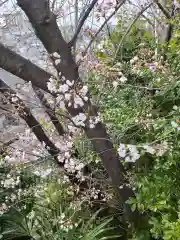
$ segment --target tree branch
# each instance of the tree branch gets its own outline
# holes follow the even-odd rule
[[[67,44],[62,35],[61,31],[60,31],[56,21],[56,15],[51,12],[47,1],[45,0],[35,0],[37,1],[29,0],[17,0],[18,5],[19,5],[26,14],[35,30],[36,35],[42,42],[46,49],[49,54],[56,52],[61,56],[62,61],[56,66],[57,70],[63,74],[66,78],[70,80],[74,80],[78,79],[78,75],[77,66],[74,61],[72,57],[71,51],[71,47]]]
[[[57,147],[54,144],[47,136],[39,123],[32,114],[29,108],[25,106],[25,105],[21,99],[16,96],[16,92],[9,87],[2,79],[0,79],[0,83],[1,87],[0,86],[0,91],[12,105],[17,111],[20,117],[26,122],[29,127],[33,132],[39,141],[42,143],[44,142],[47,149],[50,154],[55,157],[56,162],[57,160],[56,156],[59,151]],[[12,99],[14,98],[18,99],[15,101]]]
[[[61,136],[64,132],[62,125],[59,122],[57,118],[50,107],[50,106],[47,101],[45,101],[43,92],[40,88],[46,91],[48,91],[47,87],[47,83],[51,75],[28,60],[19,55],[6,47],[4,45],[0,44],[0,53],[1,51],[0,60],[0,67],[12,73],[27,82],[30,81],[32,82],[32,85],[36,93],[40,100],[41,101],[43,100],[42,104],[46,107],[46,110],[51,119],[53,124],[54,124],[56,129],[59,133]]]
[[[125,2],[127,0],[122,0],[121,3],[118,4],[113,12],[109,15],[101,26],[98,30],[94,36],[90,41],[85,50],[83,54],[85,56],[87,53],[92,44],[95,40],[99,34],[107,24],[109,21],[116,13]]]
[[[162,5],[158,0],[154,0],[154,1],[157,5],[159,8],[163,13],[166,17],[167,19],[171,19],[171,15],[168,10],[164,7]]]
[[[0,141],[1,142],[0,149],[1,151],[1,149],[9,146],[20,139],[16,138],[18,137],[14,138],[6,142],[2,142]]]
[[[0,3],[0,7],[3,6],[7,1],[8,3],[8,0],[4,0],[4,1]]]
[[[37,87],[42,89],[47,92],[50,92],[47,88],[47,83],[49,80],[51,76],[51,74],[45,71],[39,67],[23,57],[6,47],[2,44],[0,42],[0,68],[2,68],[27,82],[32,82],[32,85],[37,86]]]
[[[82,17],[80,21],[79,25],[78,25],[74,35],[69,44],[71,46],[75,45],[74,44],[77,40],[77,38],[84,24],[90,13],[94,7],[95,5],[98,1],[99,0],[92,0],[92,1]]]

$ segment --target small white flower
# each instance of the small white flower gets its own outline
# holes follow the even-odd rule
[[[86,96],[86,95],[88,92],[88,86],[84,85],[80,91],[80,95],[85,96]]]
[[[77,95],[74,97],[74,106],[76,109],[79,105],[80,107],[84,106],[84,102],[83,102],[82,98]]]
[[[75,125],[80,126],[85,126],[85,123],[84,123],[86,119],[86,115],[83,113],[79,113],[78,115],[72,118],[72,119],[75,124]]]
[[[175,104],[173,107],[173,110],[178,110],[178,108]]]
[[[74,85],[74,80],[72,81],[68,80],[67,79],[66,84],[70,86],[70,87]]]
[[[116,89],[118,87],[119,83],[117,81],[113,81],[113,83],[112,83],[114,88]]]
[[[176,122],[172,121],[171,120],[171,125],[172,127],[177,128],[178,126],[178,124]]]
[[[61,78],[61,82],[62,80],[64,82],[66,79],[63,75]],[[61,73],[59,73],[60,75],[61,77]]]
[[[88,97],[86,96],[82,99],[84,99],[84,101],[88,101]]]
[[[59,88],[58,90],[63,93],[67,92],[69,90],[69,86],[66,84],[62,84]]]
[[[120,79],[121,84],[122,83],[125,83],[127,80],[128,79],[124,76],[123,75]]]
[[[60,154],[58,157],[58,162],[63,163],[64,163],[64,159]]]
[[[55,80],[52,76],[49,80],[49,82],[47,84],[48,90],[51,92],[57,92],[56,83],[57,82],[56,79]]]
[[[56,99],[56,104],[62,109],[66,109],[64,101],[64,96],[62,95],[58,95],[58,97]]]
[[[124,144],[120,144],[118,149],[118,153],[120,157],[124,158],[126,156],[126,152],[127,152],[126,148]]]
[[[56,58],[60,58],[60,56],[57,52],[53,52],[55,53],[52,53],[52,56]]]
[[[140,154],[137,152],[132,155],[131,156],[131,162],[136,162],[136,159],[137,161],[140,157]]]
[[[95,125],[92,123],[91,122],[89,126],[91,129],[95,128]]]
[[[90,128],[94,128],[96,125],[97,124],[100,122],[101,122],[100,114],[99,112],[97,116],[90,117],[89,122],[89,126]]]
[[[56,59],[55,62],[56,67],[58,64],[60,64],[61,60],[62,59]]]
[[[118,73],[118,77],[119,75],[121,77],[123,74],[120,70]]]
[[[147,151],[145,152],[147,152],[151,154],[155,154],[156,151],[155,150],[153,147],[146,145],[142,147]]]
[[[71,156],[69,152],[65,152],[64,156],[66,157],[64,158],[69,158]]]
[[[16,103],[18,101],[18,97],[12,97],[11,101],[12,99],[12,102]]]
[[[135,62],[139,60],[138,56],[136,56],[133,58]]]
[[[67,93],[66,92],[64,96],[67,101],[69,101],[71,98],[71,94]]]
[[[11,159],[10,156],[5,156],[4,160],[7,161],[9,161]]]
[[[135,63],[134,59],[131,59],[130,61],[130,65],[131,63],[132,65]]]

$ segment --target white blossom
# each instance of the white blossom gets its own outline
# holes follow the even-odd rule
[[[120,79],[121,84],[122,83],[125,83],[127,80],[127,78],[123,75]]]
[[[124,144],[120,144],[118,149],[118,153],[120,157],[124,158],[126,155],[126,148]]]
[[[175,111],[179,109],[178,108],[175,104],[173,107],[173,111],[174,109]]]
[[[37,171],[39,170],[34,171],[34,174],[43,178],[45,178],[51,174],[52,172],[52,168],[49,168],[45,170],[43,171],[44,170]]]
[[[12,99],[12,102],[16,103],[18,101],[18,97],[12,97],[11,101]]]
[[[135,63],[139,60],[138,56],[136,56],[130,60],[130,64],[134,64]]]
[[[60,64],[61,60],[62,59],[56,59],[55,62],[56,67],[58,64]]]
[[[47,84],[48,90],[51,92],[57,92],[56,82],[57,84],[56,78],[55,80],[52,76],[49,80],[49,82]]]
[[[178,126],[178,124],[176,122],[172,121],[171,120],[171,125],[172,127],[177,128]]]
[[[81,126],[85,127],[85,122],[87,118],[85,114],[83,113],[79,113],[79,114],[72,118],[72,120],[76,126]]]
[[[73,81],[67,80],[66,79],[66,84],[71,87],[72,86],[74,85],[74,79]]]
[[[77,132],[78,128],[74,126],[70,125],[68,125],[68,128],[69,132],[73,133],[73,134]]]
[[[61,86],[60,84],[59,90],[58,88],[59,92],[60,92],[64,93],[68,91],[69,90],[69,86],[66,84],[62,84]]]
[[[74,108],[78,108],[78,106],[81,107],[85,106],[84,105],[84,103],[81,97],[77,95],[74,97]]]
[[[60,56],[57,52],[53,52],[55,53],[52,53],[52,56],[56,58],[60,58]]]
[[[97,124],[102,121],[101,120],[100,114],[99,112],[97,116],[94,116],[90,117],[89,122],[89,127],[92,128],[90,129],[95,128],[96,124]]]
[[[127,162],[134,162],[140,158],[140,154],[135,145],[126,145],[121,143],[119,146],[118,151],[119,156],[126,159],[124,160]]]
[[[87,96],[86,95],[88,92],[88,86],[84,85],[80,90],[80,94],[83,96]]]
[[[155,154],[156,150],[152,147],[147,145],[144,145],[143,147],[146,151],[147,152],[151,154]]]
[[[71,98],[71,94],[69,93],[65,93],[65,95],[64,96],[67,101],[69,101]]]
[[[112,86],[113,84],[114,89],[118,89],[117,88],[119,84],[117,81],[113,81]]]

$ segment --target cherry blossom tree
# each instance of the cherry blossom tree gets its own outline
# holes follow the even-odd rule
[[[81,178],[80,173],[84,166],[76,159],[71,159],[72,137],[72,128],[83,130],[85,134],[94,147],[94,151],[98,154],[110,179],[113,186],[117,189],[122,206],[124,219],[134,223],[138,225],[137,219],[145,218],[136,211],[132,211],[126,200],[136,196],[129,182],[127,173],[121,160],[129,151],[128,161],[136,161],[139,157],[139,152],[133,145],[125,146],[121,144],[119,148],[119,153],[115,148],[101,117],[98,107],[94,104],[91,97],[91,93],[81,77],[79,70],[81,61],[84,60],[94,40],[107,24],[108,22],[124,4],[126,0],[106,1],[91,0],[86,4],[81,4],[83,11],[79,15],[77,9],[79,5],[77,0],[72,7],[76,7],[75,22],[75,26],[71,39],[65,38],[58,23],[58,14],[64,14],[60,5],[55,9],[56,2],[45,0],[17,0],[17,4],[25,14],[29,21],[36,36],[39,40],[47,54],[50,71],[43,69],[36,64],[22,56],[15,51],[0,43],[0,67],[10,73],[22,79],[26,82],[30,82],[56,129],[59,137],[64,141],[63,147],[59,144],[55,143],[48,137],[39,123],[34,117],[29,108],[25,105],[16,92],[7,86],[4,80],[1,80],[0,90],[17,111],[20,117],[24,119],[39,141],[44,145],[46,149],[53,157],[56,163],[65,170],[66,174],[74,174],[77,179]],[[95,32],[92,29],[87,31],[91,37],[85,49],[76,56],[78,41],[80,33],[85,30],[85,23],[93,12],[97,12],[96,18],[101,20],[99,25]],[[50,94],[55,100],[57,108],[62,110],[59,116],[64,117],[68,123],[67,127],[62,126],[58,118],[58,114],[48,101],[44,96],[45,93]],[[154,3],[150,2],[138,14],[135,21]],[[159,2],[155,1],[158,6],[167,17],[170,17]],[[142,147],[148,151],[154,151],[146,146]]]

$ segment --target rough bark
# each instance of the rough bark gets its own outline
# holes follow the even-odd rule
[[[31,81],[34,89],[40,101],[44,100],[43,101],[42,103],[46,110],[48,114],[56,129],[60,135],[64,134],[64,129],[55,115],[54,111],[51,108],[47,101],[46,99],[45,101],[44,95],[42,91],[40,88],[48,92],[47,85],[47,81],[48,83],[50,76],[51,78],[51,74],[45,71],[30,61],[24,58],[13,51],[9,49],[2,44],[0,42],[0,67],[8,71],[22,79],[27,82]]]
[[[27,82],[31,81],[33,85],[44,90],[44,91],[49,92],[47,88],[47,81],[48,83],[50,76],[51,78],[51,74],[45,71],[30,61],[11,50],[0,43],[0,68],[2,68]]]
[[[75,80],[76,83],[82,81],[79,77],[77,64],[74,62],[70,47],[64,40],[56,22],[56,18],[54,14],[49,9],[48,1],[44,0],[17,0],[18,5],[20,6],[25,13],[29,19],[34,29],[37,36],[42,42],[46,49],[49,54],[56,52],[61,56],[61,63],[56,66],[57,71],[62,73],[66,79]],[[91,141],[93,145],[95,150],[99,155],[102,160],[106,170],[112,180],[113,184],[118,187],[127,181],[125,171],[122,165],[110,139],[103,124],[99,122],[94,129],[85,128],[85,132],[87,136]],[[125,216],[130,220],[136,221],[137,216],[137,212],[131,212],[129,206],[125,203],[128,198],[134,196],[134,193],[131,188],[126,185],[121,189],[119,189],[122,202],[124,209]],[[74,109],[68,108],[70,114],[74,115]],[[90,101],[88,107],[92,108]]]

